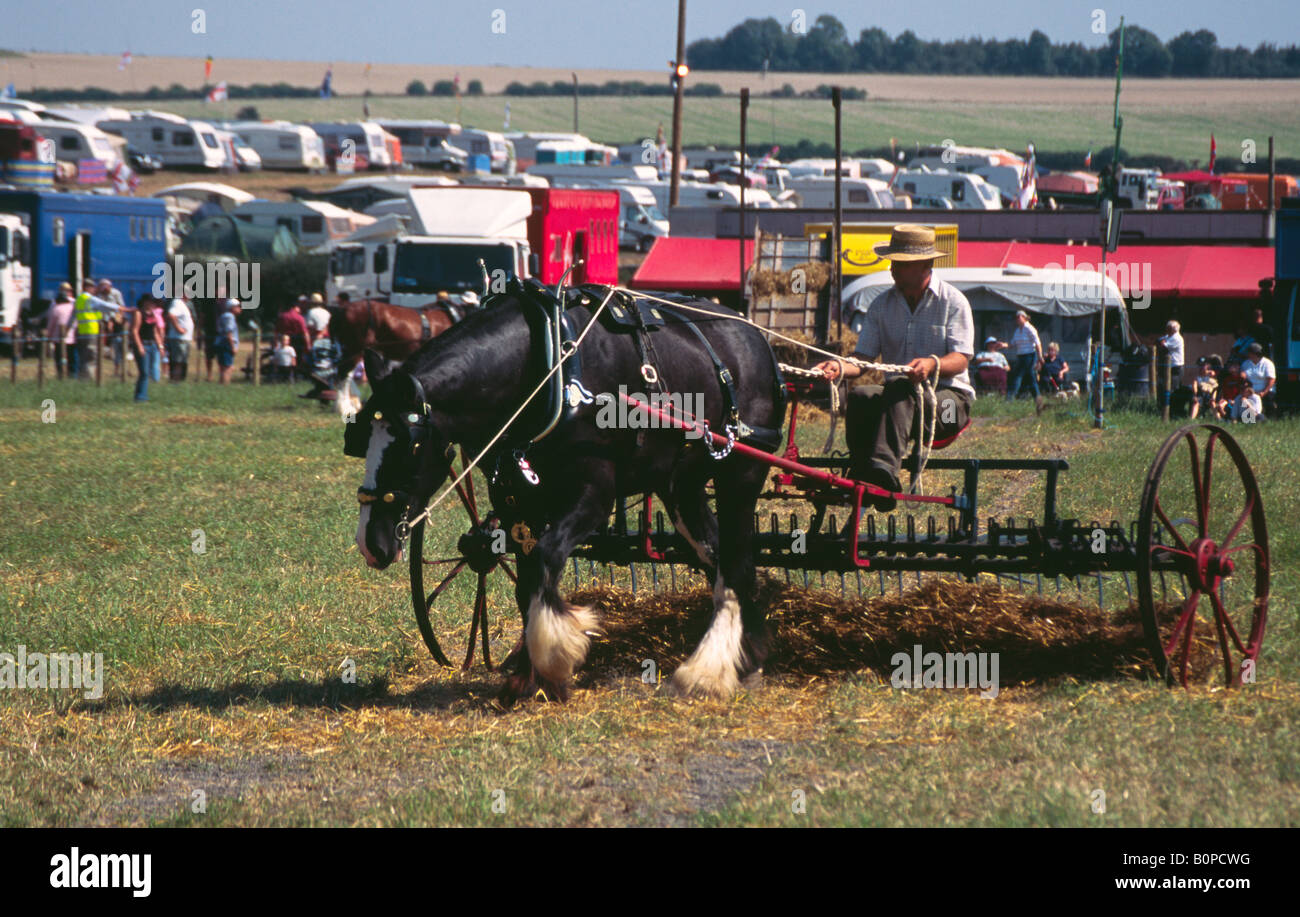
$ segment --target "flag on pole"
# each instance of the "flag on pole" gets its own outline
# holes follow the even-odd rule
[[[14,83],[10,82],[4,87],[3,91],[0,91],[0,99],[11,99],[16,98],[16,92]]]
[[[1037,204],[1036,179],[1036,160],[1034,147],[1032,143],[1028,145],[1025,165],[1022,174],[1020,189],[1017,200],[1018,209],[1031,209]]]
[[[212,73],[213,63],[213,59],[211,55],[206,57],[204,65],[204,78],[205,82],[209,81]]]
[[[320,89],[320,98],[327,99],[332,96],[332,64],[325,73]]]
[[[511,106],[509,102],[505,103],[504,119],[503,130],[508,130],[510,126]]]
[[[119,160],[110,174],[110,178],[117,194],[133,194],[138,187],[140,182],[139,177],[123,162]]]
[[[364,75],[368,76],[370,73],[373,65],[369,62],[367,62],[364,69]]]
[[[1210,149],[1210,153],[1208,171],[1212,174],[1214,171],[1216,160],[1216,143],[1213,133],[1211,134]]]
[[[221,81],[211,89],[206,98],[206,102],[214,102],[226,101],[229,97],[226,81]]]
[[[1084,159],[1084,169],[1086,170],[1091,168],[1092,158],[1092,150],[1090,149],[1086,155]]]
[[[132,57],[130,51],[125,51],[121,57],[118,66],[118,70],[121,71],[125,70],[132,62]]]

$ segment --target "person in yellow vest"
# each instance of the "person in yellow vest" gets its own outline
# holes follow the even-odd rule
[[[118,310],[115,303],[100,298],[94,295],[96,285],[92,279],[87,278],[82,281],[82,292],[74,302],[74,314],[77,330],[77,346],[81,355],[80,378],[89,378],[94,358],[96,341],[101,331],[101,326],[106,327],[108,316],[116,314]]]

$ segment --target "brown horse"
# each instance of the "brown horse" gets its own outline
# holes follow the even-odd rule
[[[424,342],[442,333],[458,321],[458,316],[445,304],[431,303],[421,308],[395,306],[380,300],[357,300],[331,308],[330,329],[342,352],[339,367],[340,375],[350,372],[367,348],[374,350],[389,360],[401,362],[421,347]]]

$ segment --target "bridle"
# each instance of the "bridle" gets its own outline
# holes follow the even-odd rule
[[[408,411],[399,414],[396,421],[404,427],[410,442],[411,454],[417,465],[416,480],[424,472],[419,467],[420,451],[431,443],[436,429],[431,420],[431,410],[421,382],[413,375],[408,375],[415,388],[418,411]],[[378,503],[391,505],[395,504],[403,506],[402,515],[396,526],[396,535],[400,542],[406,542],[414,522],[411,518],[414,505],[420,497],[418,493],[399,489],[369,488],[362,486],[357,489],[357,501],[362,507]],[[453,445],[449,444],[441,457],[450,472],[454,453]],[[373,425],[373,421],[386,419],[380,410],[368,411],[367,426]],[[348,454],[356,455],[355,450],[344,450]]]

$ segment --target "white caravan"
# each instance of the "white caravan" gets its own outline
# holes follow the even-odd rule
[[[997,189],[978,175],[944,170],[931,170],[923,168],[918,170],[907,169],[899,171],[894,180],[893,191],[896,196],[904,192],[914,198],[946,198],[952,202],[954,209],[997,210],[1002,209],[1002,203]]]
[[[501,133],[471,128],[463,128],[460,132],[450,135],[447,139],[449,144],[465,152],[472,159],[478,156],[488,156],[490,172],[507,172],[511,157],[505,138]]]
[[[658,180],[658,172],[654,166],[626,164],[596,165],[552,163],[548,164],[535,164],[528,169],[527,174],[544,178],[550,181],[552,185],[569,186],[576,182],[606,182],[616,180],[624,180],[642,182]]]
[[[338,155],[343,149],[343,141],[351,141],[354,146],[354,154],[365,157],[371,169],[387,169],[394,164],[385,142],[381,126],[373,121],[358,121],[354,122],[313,122],[308,125],[320,136],[327,150]]]
[[[733,185],[682,181],[679,187],[679,207],[740,207],[740,189]],[[661,212],[668,213],[671,190],[671,181],[648,181],[629,179],[615,179],[610,186],[637,186],[646,188],[652,193]],[[745,205],[747,209],[768,209],[785,207],[790,205],[773,199],[769,193],[761,189],[745,189]]]
[[[263,121],[259,122],[237,122],[222,124],[223,128],[235,132],[258,153],[264,169],[297,170],[322,170],[326,168],[325,150],[320,136],[308,126],[283,121]]]
[[[898,206],[887,182],[872,178],[840,178],[841,206],[848,208],[873,209],[891,209]],[[806,208],[833,209],[835,205],[835,192],[836,178],[832,176],[809,176],[792,178],[785,185],[798,195],[799,205]]]
[[[37,119],[27,122],[44,138],[54,143],[56,160],[77,163],[84,160],[95,160],[103,163],[109,172],[122,160],[109,136],[97,127],[73,122],[42,119]]]
[[[375,223],[375,217],[361,214],[321,201],[273,201],[259,199],[242,204],[231,211],[233,217],[253,225],[268,227],[285,226],[305,248],[311,248],[343,239],[362,227]]]
[[[806,158],[792,161],[785,166],[793,178],[822,176],[831,177],[835,175],[835,160],[831,158]],[[856,178],[861,177],[861,168],[858,160],[846,159],[841,161],[841,177]]]
[[[229,165],[229,150],[220,143],[214,125],[201,121],[191,121],[171,113],[150,111],[133,111],[128,120],[107,119],[97,123],[103,131],[122,137],[137,150],[158,157],[166,168],[193,168],[219,170]]]

